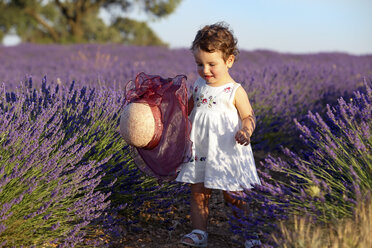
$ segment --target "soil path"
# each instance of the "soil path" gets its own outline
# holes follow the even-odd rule
[[[179,243],[179,242],[183,235],[190,232],[192,230],[189,218],[189,206],[177,207],[177,212],[174,217],[173,224],[174,229],[169,232],[166,226],[156,225],[152,225],[150,224],[145,227],[141,226],[144,232],[138,233],[129,233],[122,242],[122,246],[117,247],[130,248],[185,248],[190,247]],[[241,237],[232,235],[228,221],[228,217],[231,213],[230,207],[226,206],[224,202],[222,192],[220,191],[213,190],[210,202],[210,213],[208,229],[208,248],[241,248],[245,247],[242,245],[244,241]]]

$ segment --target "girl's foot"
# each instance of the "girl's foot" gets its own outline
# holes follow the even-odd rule
[[[260,247],[262,244],[260,240],[258,239],[249,239],[251,240],[246,240],[245,243],[245,248],[253,248]]]
[[[180,242],[180,243],[193,247],[207,247],[208,234],[205,231],[197,229],[194,229],[191,233],[184,235]]]

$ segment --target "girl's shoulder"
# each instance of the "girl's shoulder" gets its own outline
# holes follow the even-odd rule
[[[240,87],[241,89],[241,84],[234,81],[233,84],[233,94],[234,96],[236,92]]]
[[[233,86],[234,88],[238,88],[242,85],[241,84],[234,81],[233,82]]]

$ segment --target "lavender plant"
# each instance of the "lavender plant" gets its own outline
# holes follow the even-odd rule
[[[120,113],[123,106],[122,92],[110,90],[103,87],[99,89],[75,86],[74,82],[68,87],[55,85],[53,90],[44,77],[40,91],[33,88],[31,79],[26,80],[15,92],[7,92],[3,84],[0,103],[1,117],[0,144],[1,166],[0,203],[2,207],[0,240],[4,241],[6,246],[33,245],[38,246],[52,242],[67,246],[80,245],[98,237],[95,228],[101,229],[101,236],[123,235],[123,233],[134,229],[134,224],[139,221],[143,213],[153,213],[165,217],[176,198],[170,197],[184,192],[185,188],[177,184],[167,184],[159,185],[154,178],[148,178],[137,169],[129,155],[128,148],[118,131]]]
[[[63,128],[64,122],[62,112],[66,102],[58,97],[64,96],[56,91],[49,98],[40,96],[40,92],[30,90],[23,85],[23,89],[10,93],[6,92],[3,84],[0,94],[0,203],[1,207],[0,216],[0,244],[7,247],[20,246],[38,247],[49,244],[58,244],[62,247],[69,247],[82,242],[85,235],[84,228],[101,214],[109,204],[106,198],[110,195],[95,190],[102,178],[100,167],[108,158],[99,162],[93,160],[83,161],[83,157],[92,146],[76,142],[80,137],[87,134],[87,129],[78,130],[68,134]]]
[[[234,231],[246,237],[250,237],[251,233],[260,231],[264,237],[277,229],[277,221],[286,219],[292,215],[307,216],[317,223],[328,223],[334,220],[352,216],[356,201],[361,199],[364,194],[370,192],[372,188],[372,126],[371,121],[372,115],[372,93],[371,84],[365,83],[365,93],[356,90],[353,98],[347,103],[342,97],[338,101],[338,105],[334,107],[327,105],[327,116],[322,118],[318,113],[309,112],[307,116],[311,124],[301,124],[295,119],[296,125],[302,133],[302,137],[308,148],[300,154],[293,152],[286,148],[283,149],[284,158],[269,156],[263,165],[267,170],[260,170],[262,185],[257,185],[254,190],[245,192],[247,195],[245,199],[249,205],[255,206],[254,210],[243,216],[241,220],[235,218],[232,226]]]

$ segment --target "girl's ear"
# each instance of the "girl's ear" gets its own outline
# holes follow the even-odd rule
[[[235,56],[234,55],[230,55],[226,61],[226,64],[228,68],[231,68],[235,60]]]

